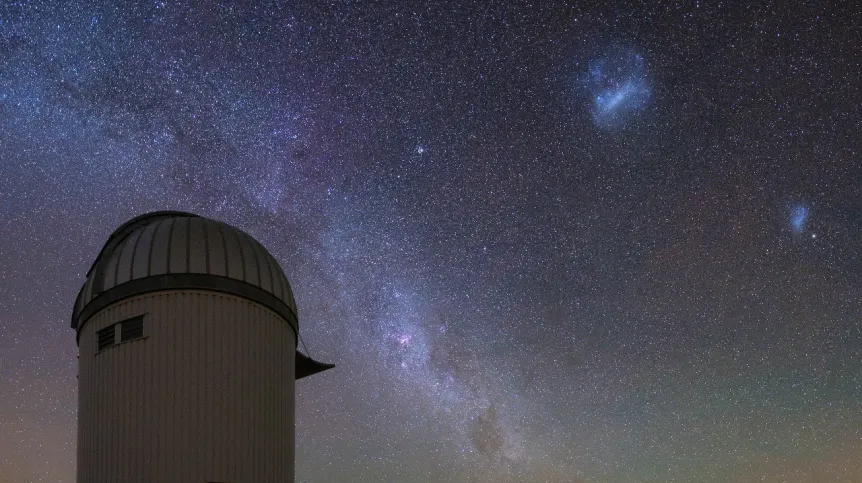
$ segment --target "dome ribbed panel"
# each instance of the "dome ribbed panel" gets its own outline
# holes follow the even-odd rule
[[[84,304],[90,300],[92,299],[93,295],[92,291],[93,285],[93,278],[90,278],[87,282],[85,288],[85,293]]]
[[[228,277],[240,280],[246,280],[245,273],[246,271],[245,266],[247,262],[243,253],[238,236],[235,230],[229,230],[222,226],[221,231],[224,238],[225,246],[225,255],[227,259]]]
[[[114,232],[89,271],[75,304],[73,324],[77,323],[77,317],[94,299],[115,287],[151,277],[179,274],[201,274],[241,281],[273,295],[296,315],[296,304],[288,281],[275,258],[255,239],[238,229],[224,223],[181,212],[158,212],[135,218],[123,225]]]
[[[91,288],[92,286],[92,276],[85,283],[81,290],[79,297],[79,302],[78,307],[75,313],[80,312],[84,305],[91,300],[92,296]]]
[[[267,290],[273,293],[277,293],[275,286],[275,273],[274,271],[277,266],[277,264],[271,255],[267,252],[258,244],[256,247],[261,251],[262,269],[263,286],[269,287]]]
[[[257,286],[261,286],[259,275],[259,264],[260,262],[254,249],[249,237],[243,233],[237,232],[237,236],[240,243],[245,261],[245,281]]]
[[[137,244],[134,250],[135,254],[132,267],[132,278],[136,279],[145,277],[149,275],[150,254],[155,232],[158,225],[154,223],[146,226],[138,230],[140,234]]]
[[[286,300],[283,295],[284,294],[283,287],[281,280],[281,271],[279,267],[276,262],[274,266],[272,266],[272,272],[273,284],[272,293],[275,294],[284,300]]]
[[[283,299],[287,301],[288,305],[295,306],[295,302],[293,300],[293,295],[288,282],[285,275],[281,272],[279,272],[280,278],[282,282],[282,291],[283,289],[282,295]]]
[[[188,218],[176,218],[171,231],[169,261],[169,273],[189,273],[189,257]]]
[[[122,244],[118,264],[115,284],[122,284],[132,279],[132,270],[133,254],[136,243],[141,234],[141,230],[137,230],[129,235],[129,239]]]
[[[208,273],[219,276],[228,276],[226,251],[224,238],[221,228],[221,224],[216,222],[207,222],[204,227],[205,231],[205,236],[209,249]]]
[[[168,273],[168,266],[170,246],[170,231],[174,221],[170,218],[169,220],[156,222],[157,227],[154,236],[150,249],[149,270],[148,275],[156,275]]]
[[[103,266],[102,275],[104,278],[104,287],[110,287],[116,285],[116,274],[117,266],[119,258],[119,253],[115,252],[110,253],[106,262]]]
[[[189,272],[194,273],[208,273],[207,265],[207,261],[209,253],[209,241],[206,236],[205,231],[204,220],[197,218],[188,218],[189,228]]]
[[[249,237],[248,237],[251,241],[250,246],[254,251],[258,262],[259,280],[259,286],[264,289],[270,292],[274,291],[272,290],[271,264],[271,258],[264,251],[260,244],[256,243]]]

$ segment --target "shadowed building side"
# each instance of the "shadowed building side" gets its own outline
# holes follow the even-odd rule
[[[257,482],[294,481],[294,380],[333,367],[314,361],[296,350],[298,331],[295,302],[288,282],[277,262],[256,240],[234,227],[186,213],[158,212],[132,219],[114,232],[92,266],[75,305],[71,326],[76,329],[79,353],[78,482],[153,482]]]

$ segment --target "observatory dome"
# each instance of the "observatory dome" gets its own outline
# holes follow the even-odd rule
[[[273,310],[284,318],[298,336],[297,312],[295,300],[287,279],[276,260],[260,243],[239,229],[224,223],[184,212],[162,211],[142,215],[127,222],[113,232],[88,272],[86,280],[76,300],[71,323],[80,338],[82,328],[93,315],[103,308],[123,299],[150,292],[178,289],[187,290],[201,289],[229,293],[253,300]]]

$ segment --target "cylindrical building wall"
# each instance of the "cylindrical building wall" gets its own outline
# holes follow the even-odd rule
[[[294,408],[295,334],[289,323],[272,310],[242,297],[201,290],[171,290],[135,296],[107,306],[82,323],[79,347],[78,482],[160,483],[257,483],[294,481]],[[143,336],[121,342],[122,323],[116,327],[115,344],[99,350],[98,332],[112,324],[143,315]]]

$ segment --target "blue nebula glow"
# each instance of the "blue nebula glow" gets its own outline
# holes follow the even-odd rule
[[[794,206],[791,212],[791,219],[790,219],[792,228],[795,233],[799,233],[804,230],[809,216],[809,211],[807,207],[802,205]]]
[[[591,61],[586,74],[582,79],[582,83],[591,100],[590,110],[595,125],[601,128],[608,129],[620,127],[646,105],[650,97],[650,88],[646,73],[645,62],[642,56],[628,49],[612,49],[604,55]]]

